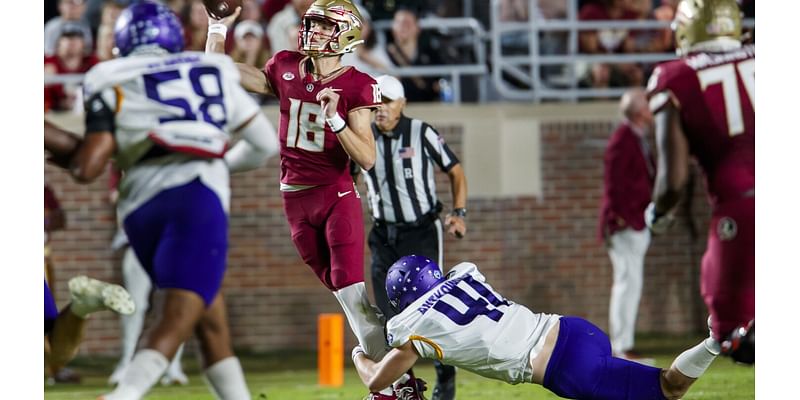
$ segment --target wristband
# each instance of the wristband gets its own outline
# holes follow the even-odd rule
[[[215,23],[208,26],[208,36],[210,37],[211,34],[214,33],[220,34],[223,38],[224,39],[226,38],[228,27],[225,25],[221,23]]]
[[[327,117],[326,120],[327,123],[334,133],[337,134],[344,130],[346,126],[346,122],[338,112],[332,117]]]
[[[366,354],[362,347],[359,345],[358,345],[353,348],[351,355],[352,360],[355,362],[355,359],[358,354]]]

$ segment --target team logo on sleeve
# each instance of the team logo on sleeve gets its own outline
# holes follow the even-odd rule
[[[314,88],[314,85],[312,83],[308,83],[306,86],[307,93],[308,92],[313,92]]]
[[[387,336],[387,344],[391,345],[392,342],[393,344],[393,335],[390,333],[388,333]]]
[[[728,217],[723,217],[718,223],[717,228],[717,232],[718,236],[721,241],[727,241],[731,240],[735,238],[737,234],[737,224],[733,219]]]
[[[285,72],[282,76],[283,79],[287,81],[293,80],[295,77],[295,75],[291,72]]]

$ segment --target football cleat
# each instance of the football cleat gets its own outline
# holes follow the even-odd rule
[[[415,377],[412,370],[407,371],[408,379],[403,383],[396,383],[394,386],[395,397],[399,400],[427,400],[423,394],[427,389],[427,383],[423,380]]]
[[[731,357],[736,362],[744,364],[753,365],[755,361],[755,323],[752,319],[746,326],[741,326],[735,329],[721,344],[721,354]]]
[[[76,314],[84,316],[96,311],[109,310],[120,314],[129,315],[135,310],[135,305],[129,293],[121,286],[101,281],[84,276],[80,276],[70,279],[68,283],[71,299],[71,308]]]

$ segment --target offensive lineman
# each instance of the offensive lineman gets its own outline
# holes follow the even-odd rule
[[[650,103],[656,122],[656,141],[659,158],[652,202],[645,213],[645,220],[654,233],[663,233],[672,223],[671,211],[677,203],[686,180],[690,153],[696,158],[705,173],[706,185],[713,211],[709,229],[707,250],[703,257],[701,273],[701,293],[709,311],[713,336],[721,345],[722,353],[741,363],[751,364],[755,362],[755,173],[755,44],[741,44],[741,13],[735,0],[707,0],[703,2],[683,1],[678,5],[674,25],[678,53],[683,58],[662,64],[655,70],[648,84]]]
[[[293,241],[301,257],[341,304],[351,329],[367,353],[379,360],[386,352],[383,327],[368,300],[364,283],[363,261],[364,247],[364,224],[360,198],[349,174],[351,160],[366,171],[372,168],[376,157],[374,140],[370,126],[372,110],[380,106],[381,98],[377,83],[368,75],[341,63],[341,56],[362,43],[361,32],[364,20],[350,0],[316,0],[303,15],[298,39],[300,52],[282,51],[275,54],[266,64],[263,70],[244,64],[236,64],[241,73],[241,84],[248,91],[264,95],[273,93],[280,101],[280,142],[281,174],[280,187]],[[209,33],[206,45],[206,53],[223,53],[226,33],[242,10],[238,8],[233,14],[219,20],[209,18]],[[389,382],[370,396],[374,398],[395,398]],[[411,376],[405,384],[418,392],[416,379]]]
[[[164,298],[155,327],[112,392],[99,398],[107,400],[137,400],[143,397],[163,374],[181,343],[195,332],[202,346],[204,375],[216,397],[228,400],[251,399],[241,366],[232,350],[224,302],[220,288],[225,270],[227,250],[227,216],[230,196],[229,173],[260,167],[277,149],[277,140],[272,127],[257,105],[239,85],[239,73],[228,57],[183,51],[183,32],[180,23],[170,9],[159,3],[144,1],[132,4],[122,12],[115,25],[115,41],[120,58],[99,64],[87,73],[84,83],[87,133],[71,161],[70,172],[78,182],[88,183],[101,175],[112,156],[125,175],[119,185],[118,217],[139,260]],[[231,132],[240,132],[244,138],[226,153]]]
[[[416,362],[418,358],[437,359],[448,365],[457,366],[488,378],[500,380],[513,384],[534,383],[541,385],[563,398],[591,400],[650,400],[679,399],[717,356],[708,348],[716,342],[710,337],[678,356],[670,368],[663,370],[612,356],[610,342],[606,334],[593,324],[581,318],[533,312],[526,307],[504,298],[490,286],[474,264],[465,262],[454,266],[446,276],[442,276],[438,264],[425,257],[412,255],[403,257],[392,265],[387,274],[385,289],[392,305],[398,312],[387,324],[388,343],[394,348],[378,363],[366,356],[360,346],[353,348],[353,359],[361,379],[371,390],[385,386]]]

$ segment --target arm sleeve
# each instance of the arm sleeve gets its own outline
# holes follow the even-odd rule
[[[257,112],[252,118],[241,130],[243,137],[225,154],[224,158],[229,168],[232,173],[250,170],[263,166],[268,158],[278,152],[278,140],[273,126],[262,113]]]
[[[445,142],[443,137],[439,135],[437,131],[428,125],[426,123],[424,127],[423,143],[426,150],[442,171],[447,172],[454,166],[460,162],[454,153],[450,149]]]

